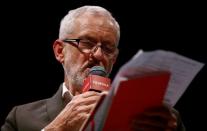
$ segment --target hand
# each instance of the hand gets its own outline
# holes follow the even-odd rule
[[[177,125],[177,118],[175,114],[173,113],[172,108],[169,107],[165,105],[161,105],[163,106],[155,107],[151,108],[145,111],[140,115],[135,117],[135,118],[132,123],[132,130],[137,131],[176,131]]]
[[[92,91],[89,91],[82,94],[75,96],[66,106],[61,112],[49,125],[44,128],[45,130],[46,131],[57,131],[67,130],[78,131],[86,119],[89,117],[90,113],[90,112],[94,107],[97,102],[103,94]]]

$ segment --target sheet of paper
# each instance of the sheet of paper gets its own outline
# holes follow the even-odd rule
[[[113,85],[114,87],[118,87],[118,83],[123,80],[126,80],[135,77],[139,76],[144,75],[158,71],[167,71],[171,72],[171,76],[165,96],[164,101],[171,105],[173,107],[185,91],[186,90],[188,86],[196,75],[201,69],[204,65],[203,63],[196,61],[178,54],[177,53],[168,51],[160,50],[145,52],[141,50],[137,52],[137,53],[132,59],[123,66],[122,67],[115,78]]]
[[[174,106],[179,99],[185,91],[186,90],[188,86],[196,75],[202,68],[204,65],[203,63],[196,61],[178,54],[177,53],[168,51],[160,50],[145,52],[141,50],[139,50],[134,56],[134,57],[121,67],[117,74],[116,75],[114,81],[113,79],[111,90],[109,91],[109,95],[105,98],[103,102],[97,111],[94,118],[95,126],[95,131],[102,130],[110,108],[110,106],[113,100],[114,95],[115,96],[121,81],[125,81],[129,79],[136,78],[141,76],[148,75],[159,72],[160,71],[167,71],[171,73],[170,79],[168,85],[164,98],[164,102],[166,102],[172,106]],[[91,130],[91,128],[89,124],[86,130],[87,131]]]

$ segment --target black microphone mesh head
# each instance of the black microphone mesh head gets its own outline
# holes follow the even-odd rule
[[[107,74],[104,67],[100,66],[94,66],[90,69],[89,74],[90,75],[97,75],[105,77],[107,76]]]

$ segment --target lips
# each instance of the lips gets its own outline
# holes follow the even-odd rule
[[[89,62],[85,64],[81,70],[87,75],[85,76],[87,76],[90,70],[94,65],[95,67],[95,64],[91,62]]]
[[[88,63],[87,68],[92,68],[93,66],[97,66],[93,63]]]
[[[86,64],[83,69],[86,74],[87,76],[89,72],[92,67],[97,66],[101,66],[101,65],[90,62]]]
[[[82,70],[81,68],[82,72],[84,72],[85,75],[88,76],[90,69],[95,66],[101,66],[105,68],[106,69],[102,64],[99,63],[101,62],[91,61],[86,61],[88,62],[84,64]]]
[[[92,68],[94,66],[102,66],[97,63],[90,61],[83,67],[86,68]]]
[[[98,66],[94,64],[90,64],[86,66],[85,70],[87,74],[88,74],[91,68],[95,66]]]

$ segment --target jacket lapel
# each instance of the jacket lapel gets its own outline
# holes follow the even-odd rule
[[[58,90],[55,95],[47,100],[46,106],[47,110],[50,120],[51,121],[58,115],[63,108],[63,104],[62,93],[62,86],[61,84]]]

